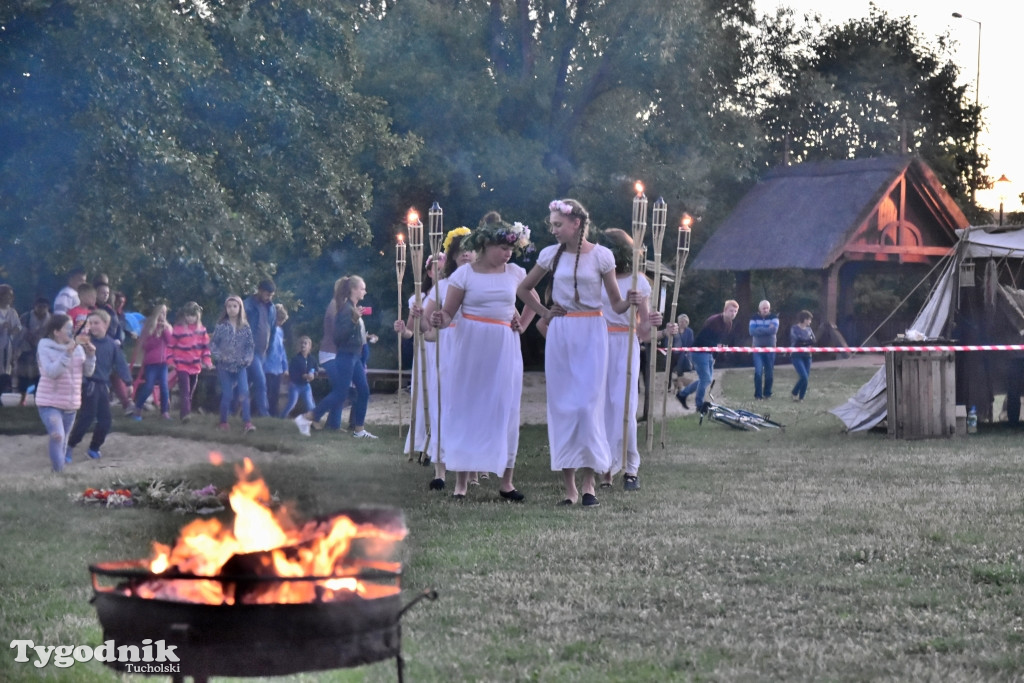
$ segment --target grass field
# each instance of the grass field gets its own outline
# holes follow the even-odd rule
[[[517,506],[499,500],[495,480],[473,489],[463,505],[426,488],[431,470],[406,462],[394,427],[378,429],[381,439],[369,444],[338,435],[301,440],[290,423],[265,420],[251,442],[275,454],[261,469],[270,487],[308,516],[366,502],[403,508],[410,533],[405,545],[403,586],[410,595],[435,587],[441,598],[415,606],[402,620],[407,681],[555,681],[912,680],[963,681],[1024,679],[1024,462],[1019,432],[983,424],[978,435],[947,440],[893,441],[880,433],[846,435],[828,410],[845,400],[872,372],[865,369],[813,369],[808,400],[798,405],[787,399],[795,374],[780,363],[776,379],[780,397],[764,404],[729,398],[729,405],[767,410],[788,428],[782,433],[746,433],[685,417],[668,424],[669,446],[643,458],[640,492],[602,491],[600,508],[557,508],[560,478],[549,470],[544,427],[524,427],[516,481],[528,500]],[[68,495],[87,487],[112,484],[83,474],[51,475],[0,477],[0,623],[6,643],[20,637],[47,644],[100,644],[102,634],[89,600],[88,562],[147,556],[151,540],[170,542],[189,517],[152,509],[108,510],[76,506]],[[95,661],[61,670],[14,663],[10,650],[0,656],[0,680],[111,681],[119,677]],[[229,469],[196,464],[180,472],[147,460],[120,472],[124,480],[163,476],[228,486],[235,477]],[[394,661],[292,678],[297,681],[395,681]],[[3,410],[2,433],[41,432],[34,410]],[[724,396],[750,396],[750,370],[735,370],[724,377]],[[119,419],[114,429],[165,434],[184,432],[180,425],[152,420],[138,425]],[[213,424],[198,420],[185,433],[217,445]],[[38,459],[45,464],[45,439],[40,435]]]

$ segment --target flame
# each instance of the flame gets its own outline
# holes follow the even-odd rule
[[[680,230],[690,230],[692,223],[692,217],[689,213],[684,213],[681,218],[680,225]]]
[[[418,212],[414,209],[410,209],[407,216],[407,225],[414,225],[419,223],[419,216]]]
[[[638,197],[643,195],[644,191],[644,186],[642,182],[638,180],[635,184],[635,186],[636,192]]]
[[[398,234],[397,236],[397,240],[399,244],[405,243],[404,242],[404,235],[402,234]]]
[[[238,481],[229,495],[230,505],[236,516],[230,529],[216,519],[197,519],[183,528],[173,548],[153,542],[153,553],[147,562],[149,571],[166,576],[142,582],[133,588],[139,597],[212,604],[259,603],[297,603],[343,599],[356,595],[373,598],[396,594],[398,586],[372,582],[353,576],[364,570],[377,570],[397,575],[402,565],[384,559],[407,533],[404,524],[388,527],[356,522],[344,515],[297,525],[285,509],[271,510],[271,492],[248,458],[236,469]],[[241,577],[324,578],[310,581],[245,581],[226,580]],[[187,574],[211,579],[175,579],[172,574]]]

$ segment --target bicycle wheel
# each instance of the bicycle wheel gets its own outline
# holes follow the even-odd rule
[[[763,427],[780,429],[784,429],[784,426],[769,419],[768,415],[763,416],[743,409],[736,409],[735,412],[741,416],[749,420],[758,427]]]
[[[726,409],[710,409],[707,414],[711,420],[725,424],[736,429],[748,431],[758,431],[758,427],[738,415],[733,411]]]

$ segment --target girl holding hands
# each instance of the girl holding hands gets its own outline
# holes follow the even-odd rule
[[[449,278],[443,308],[429,312],[429,321],[434,328],[445,328],[460,314],[458,333],[448,345],[452,348],[443,361],[442,390],[444,405],[441,417],[444,459],[447,469],[457,472],[453,498],[465,498],[471,472],[492,472],[502,476],[499,494],[506,501],[521,502],[526,498],[513,484],[513,474],[518,448],[523,366],[519,335],[533,317],[532,312],[520,319],[516,309],[516,295],[526,275],[525,269],[508,262],[514,252],[529,246],[529,229],[521,224],[508,225],[495,212],[485,215],[480,226],[464,239],[461,246],[464,251],[477,251],[476,261],[459,267]],[[529,298],[529,288],[522,296]]]
[[[595,472],[608,472],[613,464],[605,427],[606,378],[608,362],[608,332],[602,313],[602,288],[606,291],[611,311],[624,314],[632,303],[641,304],[642,295],[631,291],[626,299],[622,298],[615,276],[615,260],[611,250],[586,240],[590,215],[576,199],[554,200],[549,205],[549,226],[558,243],[542,250],[534,267],[518,287],[517,294],[525,304],[548,323],[545,351],[545,373],[547,389],[547,418],[552,470],[563,473],[564,498],[558,505],[573,505],[580,498],[575,479],[576,469],[583,469],[582,502],[584,506],[600,505],[594,490]],[[548,307],[529,293],[550,272],[553,277]]]

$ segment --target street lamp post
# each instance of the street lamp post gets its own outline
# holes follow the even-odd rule
[[[976,23],[978,27],[976,79],[975,86],[975,104],[980,118],[980,70],[981,48],[981,35],[982,23],[978,20],[967,17],[958,12],[953,12],[952,17],[959,19],[964,19]],[[978,157],[978,130],[976,125],[973,136],[973,143],[975,159],[972,168],[971,204],[976,204],[976,194],[978,183],[978,173],[977,169]]]
[[[1011,183],[1004,173],[999,179],[995,181],[995,185],[998,191],[999,201],[999,226],[1002,226],[1004,222],[1004,204],[1006,197],[1006,189]]]

